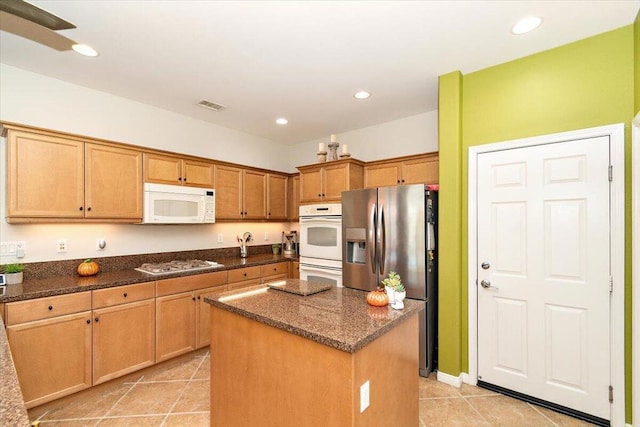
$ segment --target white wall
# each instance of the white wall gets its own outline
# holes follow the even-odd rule
[[[153,148],[161,149],[287,172],[296,172],[295,166],[316,163],[317,142],[328,142],[329,137],[292,146],[285,145],[143,104],[12,67],[0,63],[0,120]],[[235,236],[251,230],[255,239],[254,244],[280,243],[282,232],[297,228],[297,224],[279,223],[223,223],[183,226],[151,226],[112,224],[7,224],[5,219],[6,205],[6,148],[4,139],[0,138],[0,241],[26,241],[26,256],[21,261],[26,263],[44,261],[227,247],[238,247]],[[366,161],[437,150],[437,112],[430,112],[337,135],[339,143],[348,143],[353,157]],[[57,239],[67,239],[68,249],[67,253],[56,253]],[[96,238],[105,238],[108,244],[103,252],[96,249]],[[0,265],[16,261],[13,257],[0,255]],[[219,232],[223,234],[223,243],[216,243]],[[269,233],[269,239],[264,239],[265,233]]]
[[[347,144],[348,150],[353,158],[365,161],[370,161],[421,153],[438,151],[438,119],[437,110],[347,132],[336,134],[339,143],[338,154],[340,154],[342,145]],[[317,162],[316,155],[318,148],[318,143],[323,142],[327,145],[330,139],[329,135],[323,138],[298,144],[289,149],[289,164],[294,168],[290,171],[295,172],[295,166],[312,164]]]

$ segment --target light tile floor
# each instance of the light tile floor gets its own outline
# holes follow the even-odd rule
[[[210,370],[208,348],[197,351],[41,406],[27,411],[34,425],[38,424],[43,427],[66,426],[209,426],[209,385]],[[427,379],[420,378],[420,427],[451,426],[572,426],[586,426],[590,424],[548,410],[482,389],[464,384],[459,389],[436,381],[434,374]]]

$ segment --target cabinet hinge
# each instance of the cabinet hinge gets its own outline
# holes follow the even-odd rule
[[[613,403],[613,388],[610,384],[609,389],[609,402],[612,403]]]
[[[613,167],[614,166],[610,165],[608,167],[608,181],[611,182],[612,182],[613,178]]]
[[[609,282],[609,292],[612,293],[613,291],[613,279],[610,275]]]

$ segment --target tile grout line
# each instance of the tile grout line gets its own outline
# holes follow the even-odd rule
[[[99,425],[102,421],[104,419],[109,416],[109,414],[121,400],[125,398],[137,384],[139,384],[144,377],[144,375],[142,375],[136,382],[132,384],[126,392],[118,399],[116,401],[111,407],[100,419],[96,425]]]
[[[535,406],[528,402],[524,402],[530,407],[546,419],[555,427],[559,427],[559,425],[552,420],[543,413],[536,408]]]
[[[206,355],[204,356],[196,356],[201,358],[200,362],[192,374],[179,395],[169,409],[167,413],[159,426],[161,427],[163,426],[177,404],[182,397],[193,380],[193,378],[199,370],[206,359]]]
[[[471,404],[467,398],[463,397],[462,398],[473,411],[480,416],[480,418],[486,422],[490,425],[493,424],[488,420]]]

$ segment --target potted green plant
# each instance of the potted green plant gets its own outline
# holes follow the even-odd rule
[[[7,264],[3,266],[3,270],[5,275],[7,285],[8,284],[18,284],[22,283],[23,279],[23,272],[25,268],[24,264],[18,263],[10,263],[12,264]]]
[[[390,271],[387,278],[382,280],[382,285],[384,285],[386,293],[389,297],[389,303],[393,305],[395,302],[395,287],[402,283],[400,276],[396,271]]]

